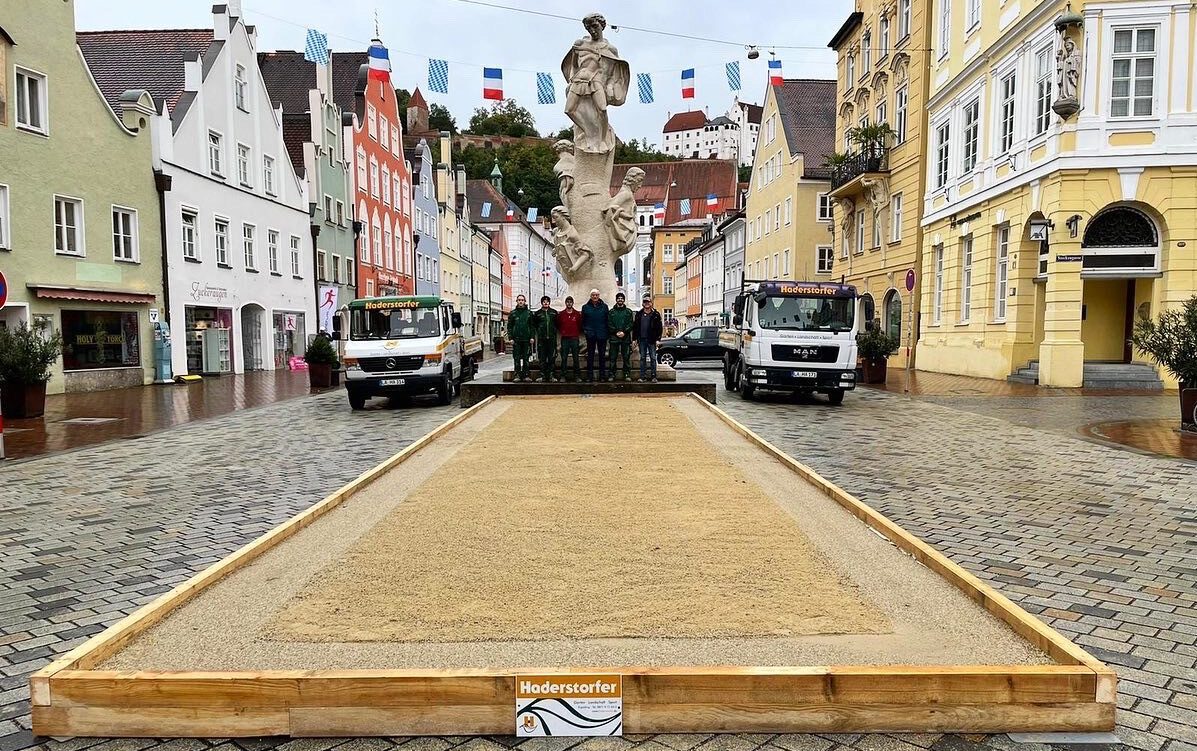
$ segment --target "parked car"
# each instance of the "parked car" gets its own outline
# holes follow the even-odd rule
[[[663,339],[659,342],[657,351],[659,363],[672,367],[678,362],[685,360],[721,359],[723,355],[720,347],[718,326],[700,326],[689,329],[677,337]]]

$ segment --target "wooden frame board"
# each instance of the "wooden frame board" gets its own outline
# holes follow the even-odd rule
[[[305,527],[493,401],[493,396],[466,410],[332,494],[80,645],[29,677],[34,733],[47,736],[219,737],[513,734],[516,675],[611,672],[624,675],[624,732],[989,732],[1106,731],[1114,729],[1116,675],[1108,667],[895,523],[775,447],[696,394],[688,394],[726,424],[821,491],[889,541],[938,574],[1056,661],[1054,665],[834,666],[609,667],[442,670],[279,670],[213,672],[97,670],[98,665],[192,598]],[[608,398],[662,398],[648,395]]]

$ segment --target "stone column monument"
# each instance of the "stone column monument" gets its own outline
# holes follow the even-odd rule
[[[630,87],[630,70],[627,62],[619,58],[616,48],[602,36],[607,23],[601,14],[593,13],[582,19],[589,36],[576,41],[562,60],[562,71],[568,85],[564,111],[573,123],[574,141],[560,141],[554,146],[560,156],[554,168],[560,182],[561,205],[552,210],[554,253],[560,273],[569,285],[569,293],[579,303],[588,299],[590,290],[597,287],[607,304],[613,304],[616,291],[615,262],[634,247],[636,235],[634,194],[643,179],[643,170],[630,169],[623,186],[612,198],[610,191],[616,136],[608,120],[608,108],[624,104]]]

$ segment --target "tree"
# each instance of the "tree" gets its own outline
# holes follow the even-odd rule
[[[406,113],[411,96],[410,92],[405,89],[400,89],[396,88],[395,92],[399,117],[406,122]]]
[[[552,170],[558,156],[552,151],[550,144],[544,141],[532,141],[506,144],[497,149],[474,146],[466,146],[457,157],[457,162],[465,164],[468,179],[488,179],[493,168],[496,156],[503,175],[504,194],[524,211],[531,207],[537,207],[542,215],[560,203],[557,178]],[[476,221],[481,207],[472,207]]]
[[[454,119],[448,109],[442,105],[434,103],[430,105],[429,114],[429,128],[435,131],[447,131],[455,135],[458,133],[458,128]]]
[[[738,168],[738,182],[751,182],[752,169],[752,165],[743,165]]]
[[[517,137],[538,136],[533,115],[513,99],[506,99],[495,103],[489,110],[482,108],[475,109],[466,132],[475,135],[499,135]]]
[[[645,139],[638,141],[633,139],[627,142],[618,142],[616,148],[614,159],[614,163],[619,164],[651,162],[676,161],[678,157],[667,155],[659,151]]]

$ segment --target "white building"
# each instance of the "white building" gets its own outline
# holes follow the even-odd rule
[[[763,114],[763,106],[741,101],[737,97],[727,115],[735,124],[738,134],[737,154],[739,166],[752,166],[754,162],[755,151]]]
[[[703,245],[701,252],[701,290],[702,324],[707,325],[719,325],[723,323],[721,315],[724,311],[724,270],[725,238],[713,225],[711,239]]]
[[[667,155],[683,158],[735,160],[739,166],[752,166],[757,140],[761,125],[762,106],[739,101],[738,97],[726,114],[710,119],[701,111],[683,112],[671,115],[663,127],[661,149]]]
[[[123,42],[128,59],[124,70],[97,67],[97,80],[110,75],[109,86],[130,70],[154,70],[158,90],[152,92],[159,109],[154,128],[154,167],[163,190],[168,309],[174,374],[233,372],[286,368],[291,357],[301,357],[315,325],[314,270],[307,197],[285,149],[280,112],[274,109],[257,64],[254,32],[244,23],[239,0],[231,0],[215,7],[213,32],[172,30],[107,33],[140,38]]]

